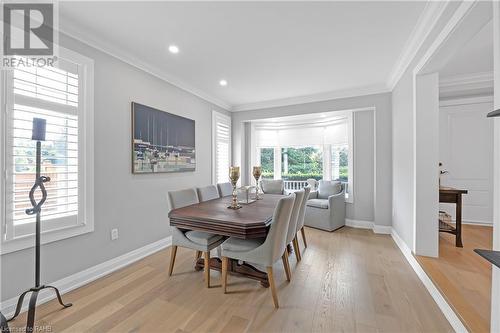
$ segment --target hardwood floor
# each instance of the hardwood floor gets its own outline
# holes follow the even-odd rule
[[[492,249],[492,227],[463,225],[463,248],[455,248],[455,236],[447,234],[440,233],[439,258],[417,257],[423,268],[440,290],[470,332],[490,332],[491,276],[491,265],[473,252],[474,248]]]
[[[273,265],[280,306],[277,311],[274,307],[270,290],[262,287],[259,282],[228,275],[228,294],[223,295],[219,272],[211,272],[211,288],[206,288],[203,279],[203,272],[194,271],[194,252],[179,247],[173,275],[168,278],[168,267],[171,250],[166,249],[65,295],[65,301],[74,303],[73,307],[62,310],[54,300],[38,308],[37,325],[51,328],[53,332],[283,332],[453,332],[452,328],[392,240],[389,235],[375,235],[371,231],[346,227],[332,233],[307,228],[308,247],[304,250],[301,242],[302,260],[297,264],[295,256],[290,256],[291,282],[287,283],[281,261]],[[25,322],[25,314],[11,324],[23,326]]]

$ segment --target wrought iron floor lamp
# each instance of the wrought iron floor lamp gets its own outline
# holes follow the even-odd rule
[[[12,320],[18,316],[22,307],[24,298],[27,293],[32,293],[30,298],[27,319],[26,332],[34,332],[34,327],[36,304],[38,295],[41,290],[50,288],[54,290],[60,304],[65,308],[72,306],[71,303],[64,304],[59,291],[55,286],[46,286],[40,284],[40,235],[41,231],[40,220],[41,208],[47,198],[47,193],[44,184],[50,181],[50,177],[41,176],[41,141],[45,141],[46,125],[46,120],[39,118],[33,118],[32,140],[36,140],[36,175],[35,182],[29,193],[30,201],[33,207],[25,210],[27,215],[36,215],[35,248],[35,286],[25,291],[20,295],[14,315],[8,321]],[[35,200],[34,193],[39,188],[42,193],[42,197],[38,203]]]

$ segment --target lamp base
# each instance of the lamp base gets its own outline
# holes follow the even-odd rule
[[[233,206],[231,205],[226,208],[235,210],[239,209],[243,207],[241,205]]]

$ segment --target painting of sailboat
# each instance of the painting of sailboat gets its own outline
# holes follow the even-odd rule
[[[153,173],[194,171],[196,166],[195,149],[195,121],[190,119],[179,116],[134,102],[132,102],[132,173]]]

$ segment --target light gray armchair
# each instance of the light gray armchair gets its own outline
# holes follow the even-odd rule
[[[217,184],[218,189],[220,197],[223,197],[231,195],[233,190],[231,183],[227,182],[229,183],[221,183]]]
[[[260,182],[263,193],[272,194],[283,194],[285,193],[284,188],[284,181],[280,179],[278,180],[264,179]]]
[[[218,247],[224,240],[222,236],[199,231],[182,231],[176,227],[172,227],[172,240],[170,264],[168,273],[171,277],[174,265],[177,249],[178,246],[192,249],[197,251],[196,256],[197,260],[200,257],[202,252],[204,253],[204,265],[205,283],[207,288],[210,287],[210,251],[213,249]],[[179,208],[198,203],[199,202],[197,193],[195,189],[184,189],[186,190],[172,191],[168,192],[168,197],[171,209]]]
[[[240,239],[231,237],[222,244],[222,284],[224,293],[226,293],[227,285],[227,274],[229,258],[235,259],[264,266],[266,267],[271,291],[275,307],[279,307],[277,292],[273,275],[273,264],[282,257],[286,247],[286,238],[295,199],[295,194],[281,198],[275,209],[273,216],[273,221],[265,239]]]
[[[335,230],[345,225],[345,185],[337,181],[328,181],[320,180],[317,191],[311,191],[306,206],[304,222],[308,226],[324,230],[331,231]]]

